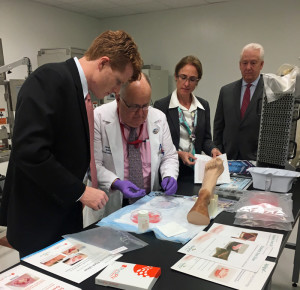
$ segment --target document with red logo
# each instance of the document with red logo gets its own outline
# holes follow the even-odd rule
[[[95,283],[99,285],[114,287],[116,288],[130,290],[146,289],[147,290],[151,289],[159,277],[161,273],[161,268],[157,267],[135,264],[116,261],[110,265],[105,268],[95,279]]]

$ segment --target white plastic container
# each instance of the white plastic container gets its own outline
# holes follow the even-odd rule
[[[279,192],[286,193],[291,189],[293,182],[295,178],[300,176],[299,172],[292,171],[281,169],[272,168],[256,167],[246,169],[251,173],[253,181],[253,188],[269,191]]]
[[[139,210],[138,215],[138,228],[139,232],[144,232],[148,230],[149,228],[149,214],[148,210]]]

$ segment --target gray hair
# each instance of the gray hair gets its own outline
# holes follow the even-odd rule
[[[133,82],[129,82],[129,81],[125,83],[121,86],[120,92],[120,96],[123,100],[125,98],[125,94],[127,87]],[[141,76],[139,80],[136,81],[140,81],[142,78],[143,77],[145,78],[151,89],[151,84],[149,76],[143,73],[141,73]]]
[[[253,49],[254,50],[259,50],[260,52],[260,60],[264,61],[264,50],[263,46],[257,43],[250,43],[243,47],[243,48],[240,54],[240,59],[241,59],[243,54],[245,50]]]

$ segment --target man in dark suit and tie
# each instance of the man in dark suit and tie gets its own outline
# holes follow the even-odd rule
[[[73,58],[61,63],[46,64],[37,69],[30,75],[21,88],[18,96],[14,132],[12,143],[12,150],[7,172],[0,212],[0,224],[7,225],[7,241],[20,252],[21,257],[47,246],[61,239],[62,235],[79,231],[83,229],[82,212],[83,206],[87,206],[95,210],[102,209],[108,200],[107,195],[102,190],[84,185],[84,180],[90,166],[91,156],[88,119],[85,101],[88,97],[90,92],[100,99],[111,93],[118,93],[121,85],[129,80],[137,80],[140,75],[142,63],[137,47],[130,35],[123,31],[106,31],[98,36],[81,59]]]
[[[221,88],[214,120],[214,131],[213,138],[214,142],[218,147],[222,153],[226,153],[229,160],[256,160],[258,143],[260,120],[260,115],[263,92],[263,78],[260,74],[264,64],[264,49],[260,44],[254,43],[250,43],[243,48],[241,54],[239,63],[242,79],[226,85]]]

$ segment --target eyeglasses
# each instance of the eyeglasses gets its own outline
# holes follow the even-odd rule
[[[188,77],[188,76],[184,74],[180,74],[176,76],[179,77],[183,82],[184,80],[184,82],[188,80],[189,82],[194,83],[198,82],[199,80],[200,79],[194,76]]]
[[[120,98],[124,103],[128,109],[128,110],[132,112],[136,112],[140,110],[141,108],[143,112],[144,112],[148,111],[149,107],[149,104],[141,106],[139,105],[131,105],[133,106],[128,105],[124,99],[122,98]]]

